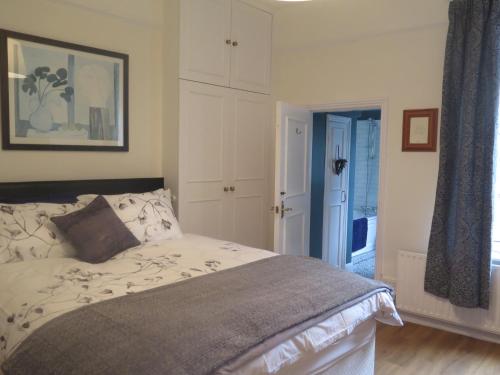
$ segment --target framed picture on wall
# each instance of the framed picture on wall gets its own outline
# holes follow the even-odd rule
[[[417,110],[405,110],[403,116],[403,130],[402,151],[426,151],[431,152],[436,151],[437,145],[438,109],[421,109]]]
[[[0,78],[2,125],[2,149],[11,150],[112,151],[128,151],[128,55],[0,29]]]

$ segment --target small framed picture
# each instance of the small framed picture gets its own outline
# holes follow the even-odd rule
[[[437,147],[437,139],[438,117],[439,109],[421,109],[419,110],[405,110],[403,117],[403,132],[402,151],[406,151],[435,152]]]
[[[128,55],[0,29],[0,77],[2,125],[2,148],[8,150],[52,150],[75,151],[128,151]]]

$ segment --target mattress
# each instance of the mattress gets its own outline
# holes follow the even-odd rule
[[[103,264],[87,264],[72,258],[53,258],[0,265],[0,363],[8,357],[30,333],[47,322],[65,313],[86,305],[180,281],[185,279],[204,275],[276,255],[271,252],[195,235],[185,235],[183,239],[146,244],[126,251]],[[230,369],[234,372],[241,370],[244,374],[257,373],[276,373],[305,357],[321,351],[351,334],[358,326],[374,317],[390,324],[401,324],[391,298],[385,291],[370,297],[296,336],[287,338],[263,355],[241,364],[241,369]]]

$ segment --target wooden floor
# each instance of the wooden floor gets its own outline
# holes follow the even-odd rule
[[[435,375],[439,374],[460,375],[500,375],[500,345],[477,340],[463,336],[413,324],[408,323],[403,327],[392,327],[385,325],[378,325],[376,348],[376,375]]]

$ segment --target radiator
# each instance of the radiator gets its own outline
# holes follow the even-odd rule
[[[424,278],[426,262],[426,255],[418,253],[404,251],[400,251],[398,255],[398,271],[396,288],[397,292],[396,302],[398,307],[401,311],[429,318],[440,320],[445,322],[494,334],[500,335],[500,267],[494,267],[492,273],[491,297],[489,310],[477,309],[467,309],[454,306],[446,300],[424,292]]]

